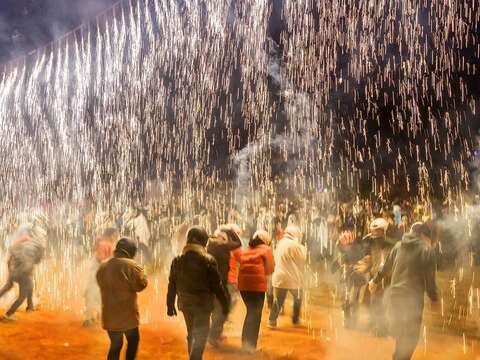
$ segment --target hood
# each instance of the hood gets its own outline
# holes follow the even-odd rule
[[[402,245],[410,245],[421,242],[422,241],[417,235],[410,232],[405,234],[404,234],[401,241]]]
[[[137,250],[137,243],[134,241],[128,238],[121,238],[117,243],[114,252],[115,257],[120,258],[128,258],[132,259],[135,257]]]

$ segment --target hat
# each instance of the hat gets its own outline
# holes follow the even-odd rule
[[[385,232],[386,232],[388,227],[388,223],[385,219],[381,218],[376,218],[378,219],[373,220],[370,225],[370,231],[372,232],[380,230],[382,230]]]

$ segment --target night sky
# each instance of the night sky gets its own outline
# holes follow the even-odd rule
[[[0,0],[0,64],[12,59],[19,57],[60,37],[80,24],[93,18],[98,14],[119,0]],[[399,146],[405,146],[412,140],[393,134],[387,120],[391,118],[392,108],[378,103],[380,121],[378,125],[374,119],[369,119],[367,129],[371,135],[378,131],[384,137],[391,138],[394,145]],[[270,37],[281,45],[280,35],[284,30],[280,10],[276,8],[281,1],[272,0],[277,5],[273,7],[268,30]],[[468,92],[477,98],[480,96],[479,75],[468,75],[457,72],[456,79],[463,77],[468,87]],[[343,103],[346,119],[356,110],[348,97],[334,94],[333,98]],[[473,134],[478,134],[479,124],[478,117],[471,117],[464,125],[462,131]],[[383,157],[382,153],[377,153],[375,157],[380,165],[379,174],[384,170],[394,167],[394,163]],[[464,50],[464,56],[472,62],[478,62],[474,48]],[[450,159],[434,159],[435,167],[451,167]],[[350,60],[347,53],[337,65],[339,69],[346,69]],[[425,103],[419,110],[424,113],[430,106],[439,112],[443,111],[437,104]],[[233,127],[237,127],[239,131],[243,128],[243,119],[240,114],[233,122]],[[342,135],[337,144],[338,149],[342,149],[342,142],[348,135]],[[241,147],[246,146],[247,136],[242,136]],[[357,102],[355,106],[367,104],[367,99]],[[393,48],[390,55],[399,53],[399,49]],[[282,124],[282,117],[278,116],[276,120],[277,124]],[[419,138],[417,143],[422,144],[428,139]],[[384,91],[395,92],[399,89],[380,89]],[[471,158],[464,161],[471,166]],[[410,162],[413,168],[417,167],[416,163]],[[454,152],[460,152],[460,149],[454,148]],[[471,167],[472,172],[477,169]],[[223,155],[226,151],[220,151]]]
[[[20,56],[46,44],[52,40],[59,37],[83,22],[92,18],[106,8],[117,2],[119,0],[0,0],[0,64]]]

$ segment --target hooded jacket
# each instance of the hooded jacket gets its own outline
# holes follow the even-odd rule
[[[238,235],[233,229],[220,227],[219,230],[227,235],[228,240],[226,241],[222,238],[218,236],[210,239],[207,247],[207,251],[216,260],[220,277],[224,285],[228,284],[230,276],[230,283],[236,283],[236,272],[230,273],[231,271],[235,269],[234,264],[231,260],[231,251],[238,249],[241,245],[241,241]]]
[[[305,246],[299,243],[299,239],[286,231],[282,239],[280,240],[274,253],[275,269],[272,280],[273,287],[287,289],[302,289],[303,287],[304,268],[306,263],[307,253]]]
[[[405,303],[413,304],[417,305],[419,310],[423,310],[424,295],[425,291],[433,303],[438,299],[435,277],[436,266],[434,250],[414,233],[408,233],[403,236],[401,241],[396,244],[387,257],[383,266],[373,280],[376,284],[380,284],[382,280],[391,274],[391,281],[388,293],[388,299],[401,298],[405,299]]]
[[[142,267],[133,260],[134,252],[129,249],[128,244],[120,249],[122,238],[117,245],[115,252],[115,257],[101,264],[96,276],[98,284],[100,288],[102,301],[102,321],[104,329],[112,331],[123,331],[132,329],[138,327],[139,323],[139,313],[137,299],[137,293],[145,289],[148,283],[147,279]]]
[[[178,296],[178,307],[181,311],[194,312],[212,312],[215,296],[219,301],[225,310],[229,308],[229,301],[228,296],[220,278],[215,260],[211,255],[207,253],[205,247],[199,244],[193,243],[187,243],[183,250],[182,254],[178,256],[172,261],[169,279],[167,298],[167,305],[168,309],[174,309],[176,297]]]

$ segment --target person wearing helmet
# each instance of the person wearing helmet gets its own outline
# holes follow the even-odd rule
[[[370,223],[370,233],[362,239],[363,251],[363,258],[356,263],[354,267],[355,276],[363,277],[363,285],[359,295],[359,302],[368,304],[369,316],[369,326],[375,335],[380,336],[385,336],[387,331],[385,312],[383,304],[383,298],[384,290],[388,284],[388,281],[384,281],[382,289],[373,294],[369,293],[367,284],[369,280],[376,276],[380,269],[390,249],[390,245],[386,240],[386,234],[388,226],[388,222],[382,218],[377,218]]]

